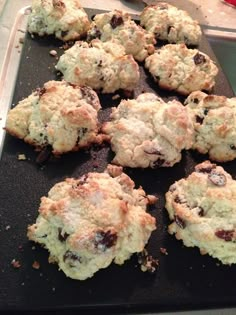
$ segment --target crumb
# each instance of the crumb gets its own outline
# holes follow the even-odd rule
[[[20,284],[23,286],[26,284],[23,282]]]
[[[112,100],[115,100],[121,97],[119,94],[114,94],[116,95],[112,96]]]
[[[56,290],[55,287],[52,287],[52,291],[55,291]]]
[[[154,259],[151,255],[148,255],[148,252],[145,248],[140,254],[139,252],[138,258],[138,262],[140,265],[141,270],[144,272],[149,271],[147,272],[154,273],[156,270],[157,266],[159,266],[159,262],[158,259]]]
[[[37,248],[34,246],[32,246],[32,250],[35,250]]]
[[[19,38],[19,43],[22,44],[24,43],[24,38],[22,37]]]
[[[34,39],[36,37],[32,34],[31,33],[31,38]]]
[[[18,248],[19,251],[23,251],[23,246],[21,245],[19,245]]]
[[[168,255],[167,249],[162,247],[160,247],[160,252],[165,255]]]
[[[26,154],[18,154],[18,160],[26,160],[27,159],[25,155]]]
[[[22,266],[21,265],[19,261],[14,259],[11,261],[11,266],[12,264],[13,268],[18,269]]]
[[[33,268],[37,270],[40,268],[40,263],[38,261],[34,261],[32,265],[32,269]]]
[[[5,230],[9,230],[11,227],[12,226],[8,225],[5,227]]]
[[[57,57],[57,51],[55,50],[51,50],[49,53],[50,55],[55,57],[56,55]]]

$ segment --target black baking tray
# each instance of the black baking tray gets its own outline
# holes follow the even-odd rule
[[[100,312],[110,314],[115,312],[126,313],[138,312],[142,313],[166,311],[229,307],[236,306],[236,289],[233,285],[236,281],[236,266],[224,266],[209,256],[201,256],[198,249],[185,247],[166,231],[169,221],[165,206],[164,196],[171,184],[192,172],[196,164],[208,158],[193,151],[183,152],[183,159],[172,168],[146,169],[133,169],[125,168],[125,172],[135,181],[137,188],[140,184],[148,194],[155,194],[159,199],[157,205],[149,209],[150,213],[157,218],[157,230],[153,232],[147,247],[150,254],[159,259],[159,266],[155,274],[141,273],[136,254],[122,266],[113,265],[96,273],[93,278],[83,281],[78,281],[67,278],[56,266],[48,263],[48,251],[29,241],[26,236],[27,226],[35,222],[41,196],[45,195],[54,184],[68,177],[77,177],[93,169],[101,173],[112,159],[113,155],[108,145],[94,147],[90,150],[67,154],[59,158],[53,158],[43,165],[36,165],[37,154],[32,147],[6,134],[0,168],[0,225],[0,311],[36,311],[56,311],[65,313],[77,311],[81,314],[91,311],[96,314]],[[50,79],[60,79],[54,68],[57,60],[48,53],[52,49],[56,49],[59,55],[63,53],[61,42],[52,38],[32,38],[26,34],[13,100],[13,105]],[[135,96],[145,91],[153,91],[166,100],[175,98],[184,101],[177,93],[171,93],[158,89],[140,63],[141,76],[140,83],[134,92]],[[213,93],[220,95],[233,96],[232,90],[219,65],[219,73]],[[104,122],[108,117],[112,106],[117,106],[120,100],[113,100],[111,95],[99,95],[103,108],[100,114],[100,120]],[[198,48],[217,62],[207,41],[204,36]],[[235,179],[236,173],[236,161],[222,165]],[[19,269],[12,268],[11,262],[14,258],[22,264]],[[40,262],[40,269],[36,270],[31,267],[34,261]],[[28,160],[18,161],[18,155],[23,153]],[[163,255],[160,251],[161,247],[167,248],[168,255]]]

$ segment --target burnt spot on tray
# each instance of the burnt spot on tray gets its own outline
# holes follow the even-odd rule
[[[96,248],[101,250],[104,251],[110,248],[116,244],[117,240],[117,233],[113,232],[109,230],[107,231],[97,231],[95,237],[94,243]]]
[[[69,236],[69,234],[65,232],[63,233],[62,234],[62,229],[60,228],[58,228],[58,240],[61,242],[65,242],[66,240]]]
[[[206,60],[205,56],[199,53],[197,53],[193,58],[195,65],[199,65],[205,63],[206,61]]]
[[[38,155],[36,159],[36,163],[40,165],[43,164],[49,160],[52,154],[52,150],[53,150],[51,145],[49,145],[42,149],[42,150]]]
[[[184,220],[177,215],[174,215],[174,220],[178,226],[182,229],[184,229],[186,226],[186,224]]]
[[[208,178],[211,182],[212,183],[217,186],[225,186],[227,181],[226,178],[226,177],[223,173],[215,172],[217,171],[212,171],[208,176]]]
[[[226,241],[232,241],[234,234],[234,230],[219,230],[215,232],[215,234],[217,237]]]
[[[124,24],[123,18],[122,17],[117,15],[113,15],[110,21],[110,24],[113,29],[114,29],[119,26],[123,24]]]

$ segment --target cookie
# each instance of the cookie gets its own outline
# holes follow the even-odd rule
[[[97,113],[101,106],[97,94],[89,87],[80,87],[71,85],[65,82],[50,81],[45,83],[43,88],[35,91],[30,96],[19,102],[14,108],[9,111],[6,122],[6,131],[11,134],[40,149],[51,145],[53,154],[61,154],[70,151],[76,151],[83,147],[87,147],[94,142],[101,141],[100,136],[97,136],[98,130],[98,122]]]
[[[172,185],[166,195],[166,208],[169,214],[170,220],[173,221],[169,226],[169,233],[174,234],[178,240],[182,240],[185,246],[190,247],[199,247],[201,254],[208,254],[213,257],[218,259],[224,264],[231,264],[236,263],[236,185],[236,181],[232,179],[231,175],[225,172],[223,168],[207,161],[195,166],[195,171],[185,179],[181,179]]]
[[[187,45],[198,45],[200,41],[202,33],[198,22],[192,19],[190,15],[185,11],[181,10],[174,6],[170,4],[163,2],[156,3],[158,4],[148,6],[144,9],[140,16],[140,21],[141,25],[148,31],[154,34],[157,39],[165,40],[171,43],[184,43]]]
[[[113,161],[116,164],[135,168],[138,167],[145,168],[149,167],[154,168],[161,166],[170,167],[181,160],[181,150],[188,149],[192,146],[193,134],[193,128],[191,120],[184,106],[176,100],[170,101],[166,103],[160,98],[154,94],[150,93],[143,93],[136,99],[122,100],[118,107],[112,109],[111,121],[103,124],[102,131],[110,137],[111,147],[115,154]]]
[[[144,30],[144,29],[131,20],[130,14],[118,10],[114,10],[114,11],[102,14],[95,15],[93,22],[89,31],[88,32],[88,40],[91,40],[97,38],[101,40],[102,42],[113,41],[117,42],[125,47],[126,54],[131,54],[138,61],[142,61],[149,55],[153,53],[155,49],[154,45],[156,42],[153,35]]]
[[[211,91],[215,83],[215,78],[218,72],[218,68],[210,58],[205,54],[196,49],[189,49],[183,44],[168,44],[157,50],[156,50],[154,54],[146,58],[145,62],[145,66],[149,71],[160,88],[172,91],[176,91],[183,95],[187,95],[196,90],[202,90]]]
[[[89,44],[87,42],[79,41],[77,42],[61,56],[56,66],[56,69],[62,72],[65,80],[71,83],[81,85],[87,85],[103,93],[112,93],[120,89],[131,91],[133,91],[137,84],[140,76],[138,64],[135,61],[131,55],[126,55],[124,47],[118,44],[111,42],[104,43],[96,39]]]
[[[32,0],[32,11],[29,16],[28,23],[28,32],[32,34],[38,34],[39,36],[50,35],[54,34],[56,38],[58,38],[64,41],[75,40],[85,36],[90,26],[90,22],[88,16],[84,10],[81,6],[78,0]]]
[[[70,178],[55,185],[49,192],[47,197],[42,197],[38,217],[35,224],[28,227],[28,238],[46,247],[50,254],[49,261],[57,263],[62,271],[70,278],[84,280],[92,276],[100,269],[108,267],[112,262],[121,265],[134,253],[142,251],[156,225],[155,218],[146,212],[147,205],[156,202],[156,197],[147,195],[142,188],[134,189],[134,183],[127,175],[122,172],[122,168],[110,165],[104,173],[89,173],[77,179]]]
[[[193,121],[195,132],[195,139],[192,147],[204,155],[208,153],[211,160],[222,162],[230,161],[236,158],[236,98],[226,98],[225,96],[209,95],[199,91],[190,94],[185,102],[187,110],[188,109]]]

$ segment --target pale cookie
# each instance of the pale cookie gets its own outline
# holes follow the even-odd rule
[[[112,40],[117,42],[125,47],[126,54],[132,54],[135,59],[139,61],[143,61],[147,56],[153,53],[155,49],[154,45],[156,42],[153,35],[144,30],[144,29],[131,20],[130,14],[118,10],[114,10],[114,11],[102,14],[99,14],[95,16],[90,29],[88,33],[88,40],[92,39],[97,38],[104,42]]]
[[[154,34],[157,39],[166,40],[171,43],[184,43],[188,45],[198,45],[200,41],[202,33],[199,25],[197,21],[192,19],[186,11],[181,10],[174,6],[167,3],[161,2],[154,5],[147,6],[143,11],[140,16],[141,27],[142,26],[148,31]]]
[[[115,153],[113,163],[124,166],[145,168],[150,167],[154,168],[161,166],[172,166],[181,160],[181,150],[188,149],[192,146],[193,136],[193,128],[191,120],[184,106],[176,100],[166,103],[156,95],[151,93],[140,94],[137,99],[122,100],[117,108],[113,108],[111,116],[111,121],[104,124],[102,130],[105,134],[109,135],[112,149]]]
[[[222,162],[230,161],[236,158],[236,98],[226,98],[225,96],[209,95],[199,91],[190,94],[188,98],[186,99],[185,104],[187,104],[186,108],[188,109],[193,121],[195,132],[195,139],[192,147],[204,155],[208,153],[211,160]]]
[[[78,0],[32,0],[32,12],[29,17],[28,24],[28,29],[29,33],[33,34],[37,34],[40,36],[56,34],[54,36],[64,41],[74,40],[78,39],[83,36],[85,36],[90,26],[90,22],[86,13],[80,4]]]
[[[28,97],[21,101],[12,109],[8,113],[5,130],[12,135],[24,140],[24,141],[41,149],[47,146],[51,146],[54,154],[61,154],[70,151],[76,151],[91,144],[91,143],[100,141],[100,137],[97,136],[98,128],[98,122],[97,113],[101,106],[97,94],[89,87],[81,87],[73,86],[65,82],[51,81],[45,83],[43,88],[35,91]]]
[[[62,271],[69,277],[74,279],[83,280],[93,276],[98,270],[108,267],[112,262],[121,265],[134,253],[142,251],[152,232],[156,227],[155,218],[146,212],[147,205],[156,202],[156,197],[147,195],[142,188],[134,189],[134,183],[127,175],[122,172],[122,168],[114,166],[109,166],[104,173],[89,173],[77,179],[70,178],[55,185],[49,192],[47,197],[42,197],[37,222],[28,228],[28,238],[45,246],[50,254],[49,261],[57,263]]]
[[[208,160],[195,167],[195,171],[185,179],[181,179],[172,185],[166,195],[166,208],[172,221],[169,227],[169,233],[174,234],[178,240],[181,239],[186,247],[199,247],[201,254],[208,254],[213,257],[217,258],[224,264],[231,264],[236,263],[236,182],[229,174],[225,172],[223,168],[210,163]]]
[[[57,65],[56,64],[56,69],[62,72],[65,80],[71,83],[81,85],[87,85],[96,90],[99,90],[103,93],[112,93],[120,89],[131,91],[133,91],[137,84],[140,76],[138,64],[135,61],[131,55],[126,55],[124,47],[118,44],[111,42],[104,43],[95,39],[89,44],[82,41],[77,42],[61,56]]]
[[[168,44],[157,50],[156,50],[154,54],[146,58],[145,63],[145,67],[149,70],[155,81],[160,87],[171,91],[173,90],[179,92],[180,94],[187,95],[196,90],[203,90],[210,91],[215,84],[215,78],[218,72],[218,68],[210,58],[205,54],[196,49],[189,49],[183,44]]]

